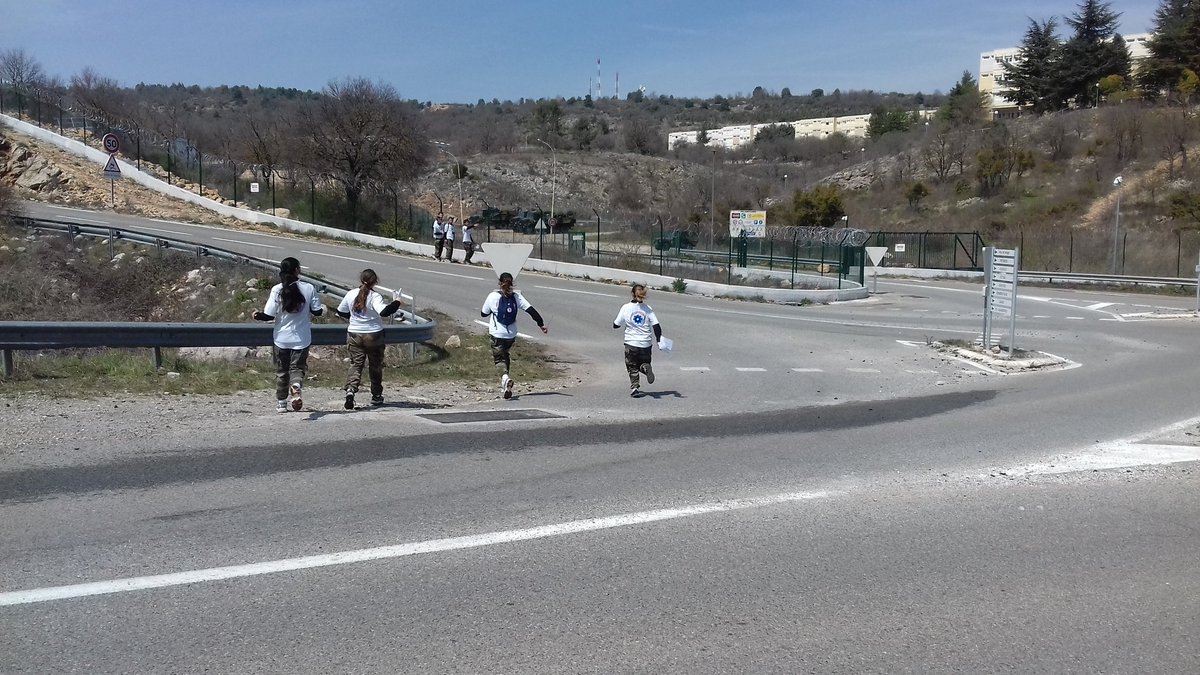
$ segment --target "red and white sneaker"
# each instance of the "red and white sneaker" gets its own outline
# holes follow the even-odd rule
[[[506,373],[502,378],[502,395],[504,399],[511,399],[513,390],[514,381]]]
[[[293,411],[301,411],[303,407],[303,403],[300,385],[295,384],[291,386],[290,393],[291,399],[290,406]]]

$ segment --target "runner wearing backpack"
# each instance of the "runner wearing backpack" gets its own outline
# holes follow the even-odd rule
[[[511,399],[514,382],[510,376],[510,352],[517,336],[517,314],[522,310],[528,313],[544,334],[549,332],[542,317],[523,295],[512,287],[513,277],[511,273],[505,272],[499,275],[499,288],[491,292],[485,300],[481,309],[481,317],[490,317],[489,330],[494,365],[503,369],[500,383],[503,399]]]

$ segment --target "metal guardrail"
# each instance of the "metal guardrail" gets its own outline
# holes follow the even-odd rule
[[[12,378],[14,370],[13,351],[108,347],[115,348],[153,348],[156,369],[162,366],[161,348],[178,347],[259,347],[273,344],[273,325],[256,323],[80,322],[0,322],[0,349],[3,353],[3,377]],[[19,217],[15,223],[31,228],[56,230],[70,234],[108,238],[111,244],[117,240],[194,253],[198,256],[213,256],[273,271],[277,270],[277,263],[228,250],[165,237],[152,236],[110,227],[89,226],[69,222]],[[408,323],[385,324],[384,330],[386,343],[414,343],[432,340],[436,322],[402,310],[393,316]],[[346,324],[313,324],[312,329],[312,345],[338,345],[346,343]],[[343,294],[349,291],[349,287],[306,275],[301,276],[324,293],[333,288]]]
[[[108,347],[117,348],[154,348],[155,369],[162,367],[161,349],[175,347],[254,347],[272,345],[274,328],[268,324],[218,323],[116,322],[0,322],[0,348],[3,352],[4,377],[12,378],[14,370],[13,351]],[[388,324],[384,326],[385,341],[390,344],[423,342],[433,339],[435,322],[424,322],[411,324]],[[314,324],[312,328],[312,345],[340,345],[346,342],[346,324]]]
[[[1052,283],[1086,283],[1116,285],[1155,286],[1164,287],[1173,286],[1197,288],[1197,278],[1179,278],[1124,275],[1109,275],[1085,273],[1052,272],[1040,271],[1023,271],[1018,271],[1018,279],[1022,281]]]

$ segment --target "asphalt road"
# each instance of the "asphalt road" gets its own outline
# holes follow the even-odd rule
[[[628,294],[623,287],[524,273],[517,283],[549,321],[551,350],[589,364],[596,376],[566,394],[468,406],[463,413],[538,409],[554,418],[449,424],[401,410],[374,418],[391,432],[378,438],[214,449],[168,459],[118,456],[93,464],[0,472],[0,671],[7,672],[1065,672],[1197,672],[1200,668],[1200,544],[1196,448],[1162,444],[1163,429],[1196,419],[1198,321],[1152,317],[1193,307],[1194,299],[1049,289],[1021,289],[1016,345],[1069,358],[1070,369],[1003,375],[946,359],[924,346],[930,339],[972,339],[982,327],[980,287],[962,283],[879,280],[879,293],[862,302],[793,308],[652,292],[650,299],[677,351],[654,356],[658,380],[645,400],[628,398],[612,316]],[[470,325],[495,277],[488,269],[239,232],[98,214],[76,217],[159,229],[272,258],[295,255],[310,269],[348,281],[369,264],[383,280]]]

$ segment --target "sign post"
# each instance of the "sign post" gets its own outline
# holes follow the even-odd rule
[[[877,292],[877,287],[878,265],[884,258],[888,250],[886,246],[879,246],[875,247],[864,247],[867,254],[873,265],[873,288],[872,293]]]
[[[985,275],[985,301],[983,343],[984,349],[991,349],[992,316],[1008,317],[1010,330],[1009,345],[1010,358],[1015,352],[1015,327],[1018,271],[1019,267],[1019,249],[999,249],[989,246],[985,251],[986,260]]]
[[[117,162],[115,154],[110,154],[107,162],[103,170],[104,177],[110,180],[110,201],[111,205],[115,206],[115,181],[121,178],[121,171]],[[111,136],[115,140],[115,136],[110,134],[105,137],[105,146],[108,147],[108,137]]]

